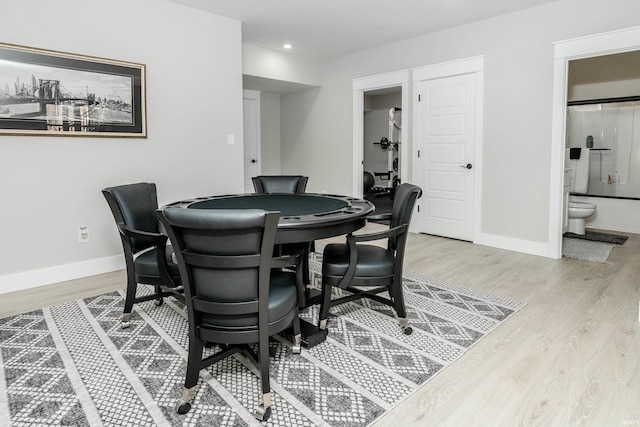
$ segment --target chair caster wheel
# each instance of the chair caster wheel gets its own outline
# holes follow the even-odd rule
[[[413,331],[412,327],[408,326],[404,328],[403,329],[403,333],[406,335],[411,335]]]
[[[161,299],[156,299],[155,301],[155,305],[158,306],[162,306],[163,304],[163,298],[159,298]]]
[[[302,349],[300,344],[295,344],[297,345],[293,345],[292,350],[293,354],[301,354],[301,351]]]
[[[191,408],[191,403],[187,402],[182,399],[178,399],[175,405],[175,410],[177,414],[183,415],[187,413]]]
[[[122,322],[121,325],[121,329],[128,329],[130,326],[130,322],[128,321],[126,322]]]
[[[259,405],[256,409],[256,411],[254,415],[256,419],[260,420],[261,421],[266,421],[270,418],[271,414],[271,407],[269,407],[265,408],[264,405]]]

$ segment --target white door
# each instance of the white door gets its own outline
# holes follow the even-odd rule
[[[245,90],[243,97],[243,107],[244,159],[244,191],[248,193],[254,192],[254,189],[251,178],[260,174],[260,100],[260,92],[256,91]]]
[[[419,207],[415,214],[416,218],[416,231],[469,241],[473,241],[474,207],[474,186],[475,170],[474,165],[476,125],[476,75],[472,73],[462,75],[419,81],[417,98],[418,154],[415,175],[424,195],[418,201]]]

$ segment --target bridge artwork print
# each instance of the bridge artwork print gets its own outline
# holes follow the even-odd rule
[[[146,138],[145,76],[145,66],[141,64],[59,52],[0,43],[0,135],[23,135],[129,137]]]

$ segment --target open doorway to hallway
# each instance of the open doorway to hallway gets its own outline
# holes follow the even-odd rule
[[[400,182],[401,153],[400,148],[403,139],[402,128],[402,92],[400,86],[386,88],[364,92],[363,165],[363,196],[376,205],[376,213],[387,213],[391,212],[395,189]]]

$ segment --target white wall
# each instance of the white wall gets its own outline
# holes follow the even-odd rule
[[[314,60],[275,51],[259,47],[244,44],[242,53],[243,57],[243,72],[245,75],[296,83],[303,85],[319,86],[320,80],[320,63]]]
[[[296,90],[308,87],[316,87],[320,85],[322,64],[314,60],[250,45],[244,44],[242,53],[243,63],[242,71],[247,81],[260,86],[259,90],[263,90],[261,107],[262,145],[261,153],[262,157],[261,174],[307,174],[306,170],[294,163],[282,164],[281,153],[281,127],[298,118],[282,112],[281,105],[280,93],[270,93],[269,90],[286,89],[285,92],[291,92],[292,88]]]
[[[482,233],[504,237],[519,242],[546,243],[549,239],[550,172],[554,41],[598,33],[637,25],[640,3],[636,0],[562,0],[553,3],[358,53],[333,60],[325,64],[322,77],[322,90],[315,89],[282,96],[282,112],[292,118],[282,129],[283,169],[291,163],[304,168],[310,177],[309,189],[349,194],[353,188],[352,133],[352,79],[482,55],[485,61],[483,158],[482,193]]]
[[[261,170],[261,175],[276,175],[281,174],[281,152],[280,148],[281,134],[280,129],[281,125],[280,106],[280,94],[276,94],[267,92],[261,92],[261,157],[262,161]]]
[[[0,200],[3,228],[0,256],[0,293],[124,267],[121,246],[111,214],[100,190],[107,186],[142,181],[157,182],[160,205],[191,196],[243,191],[242,144],[227,146],[227,134],[236,134],[236,141],[242,141],[242,58],[240,22],[204,13],[161,0],[111,0],[107,2],[80,0],[3,0],[0,41],[9,43],[146,64],[148,139],[138,139],[0,136],[0,180],[2,187]],[[90,243],[78,244],[79,225],[88,225]]]

